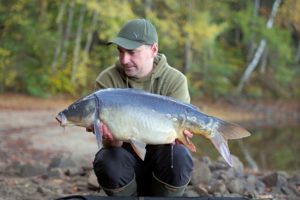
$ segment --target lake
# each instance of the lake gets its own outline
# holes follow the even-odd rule
[[[281,170],[288,171],[292,172],[300,169],[300,126],[290,125],[292,126],[282,126],[278,127],[262,126],[247,128],[252,135],[249,137],[238,140],[229,140],[229,146],[231,153],[239,158],[243,163],[245,167],[250,167],[245,155],[241,149],[240,144],[244,146],[250,154],[253,159],[260,170]],[[195,144],[197,147],[197,154],[202,156],[206,155],[211,157],[213,159],[217,158],[219,155],[217,151],[210,142],[206,139],[197,139],[194,137]]]

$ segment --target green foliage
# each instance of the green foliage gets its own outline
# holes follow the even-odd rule
[[[293,69],[292,69],[285,67],[278,67],[276,71],[275,78],[277,82],[278,80],[278,83],[283,85],[284,86],[289,86],[296,77],[295,73],[294,73]]]
[[[233,86],[230,79],[231,74],[232,70],[231,66],[225,64],[218,63],[214,66],[213,61],[210,61],[207,65],[207,67],[205,75],[203,76],[203,80],[204,84],[203,85],[203,89],[209,96],[218,97],[221,95],[224,96],[229,93]],[[213,77],[215,78],[210,78]]]
[[[13,72],[8,73],[8,68],[6,67],[10,64],[11,60],[11,53],[8,49],[2,48],[0,48],[0,84],[0,91],[3,91],[5,87],[8,87],[13,85],[13,81],[12,81],[14,78],[16,73],[11,73]]]
[[[185,72],[188,77],[192,95],[203,95],[217,98],[229,95],[233,93],[246,66],[249,61],[249,47],[251,43],[256,48],[261,39],[266,39],[268,53],[266,73],[271,77],[279,91],[283,91],[287,88],[292,88],[290,98],[299,96],[299,82],[297,78],[300,73],[294,60],[295,48],[294,42],[300,39],[292,37],[293,29],[287,26],[282,15],[287,14],[289,22],[297,28],[298,17],[291,13],[300,13],[298,5],[294,7],[294,12],[289,10],[285,2],[272,29],[267,29],[266,24],[271,7],[261,7],[256,18],[253,16],[254,10],[254,1],[241,1],[235,0],[215,1],[205,0],[201,1],[151,0],[151,4],[145,5],[145,1],[137,0],[109,1],[111,0],[69,1],[10,0],[0,3],[0,92],[10,91],[25,92],[33,95],[44,96],[53,95],[59,93],[68,93],[74,95],[80,95],[88,92],[93,89],[95,79],[98,73],[115,62],[117,55],[114,46],[108,47],[104,44],[115,36],[123,23],[130,19],[141,17],[146,17],[156,25],[159,37],[159,48],[161,52],[166,54],[171,65]],[[86,9],[83,22],[78,64],[73,67],[74,52],[81,7]],[[264,85],[259,82],[249,82],[245,92],[248,96],[262,97],[266,95]],[[74,12],[72,23],[70,27],[70,35],[66,38],[68,18],[70,11]],[[88,53],[84,51],[88,38],[91,33],[93,34],[92,46]],[[188,42],[190,46],[190,57],[186,61],[184,56]],[[61,48],[56,61],[57,63],[54,70],[55,52],[61,44]],[[96,14],[95,30],[91,30],[93,15]],[[253,72],[253,79],[266,75]],[[62,53],[66,53],[66,60],[63,67]],[[61,25],[63,32],[58,31]],[[63,7],[65,12],[60,12]],[[189,66],[184,65],[189,62]]]
[[[49,95],[47,95],[48,87],[47,89],[48,83],[48,79],[47,75],[43,74],[33,73],[35,74],[29,74],[28,78],[24,81],[26,86],[26,88],[25,88],[27,93],[35,96],[44,97],[49,97]]]
[[[288,169],[293,163],[295,158],[294,157],[294,153],[290,147],[286,146],[278,149],[277,150],[274,154],[274,163],[278,163],[277,164],[276,168],[279,169]]]
[[[71,73],[70,67],[62,70],[57,71],[49,77],[49,80],[48,85],[50,94],[65,93],[67,93],[76,96],[76,89],[75,84],[73,84],[70,80],[70,71]]]
[[[247,87],[246,90],[246,91],[248,95],[249,96],[253,98],[261,98],[263,96],[264,92],[262,89],[263,88],[261,88],[256,85],[251,85]]]
[[[263,31],[264,36],[267,40],[270,50],[271,48],[272,54],[276,54],[272,57],[272,64],[275,65],[281,64],[285,66],[282,67],[286,67],[285,65],[291,62],[292,62],[292,53],[290,32],[286,30],[283,30],[277,27],[272,28],[274,29],[268,29]]]

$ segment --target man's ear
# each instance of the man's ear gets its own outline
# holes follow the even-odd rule
[[[159,44],[155,43],[151,45],[151,48],[153,57],[157,57],[156,56],[158,52],[158,45]]]

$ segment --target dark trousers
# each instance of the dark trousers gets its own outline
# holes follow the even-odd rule
[[[151,196],[150,190],[153,173],[160,181],[176,187],[186,186],[190,179],[193,166],[192,158],[190,153],[184,145],[178,144],[173,146],[169,144],[167,145],[147,145],[145,159],[143,162],[135,153],[130,144],[124,143],[122,147],[108,148],[103,148],[96,154],[94,162],[94,170],[100,185],[105,188],[114,189],[120,188],[128,184],[135,177],[137,184],[137,192],[139,196]]]

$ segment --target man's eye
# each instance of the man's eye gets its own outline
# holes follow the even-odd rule
[[[128,53],[131,55],[133,55],[137,52],[133,50],[132,51],[128,51]]]

